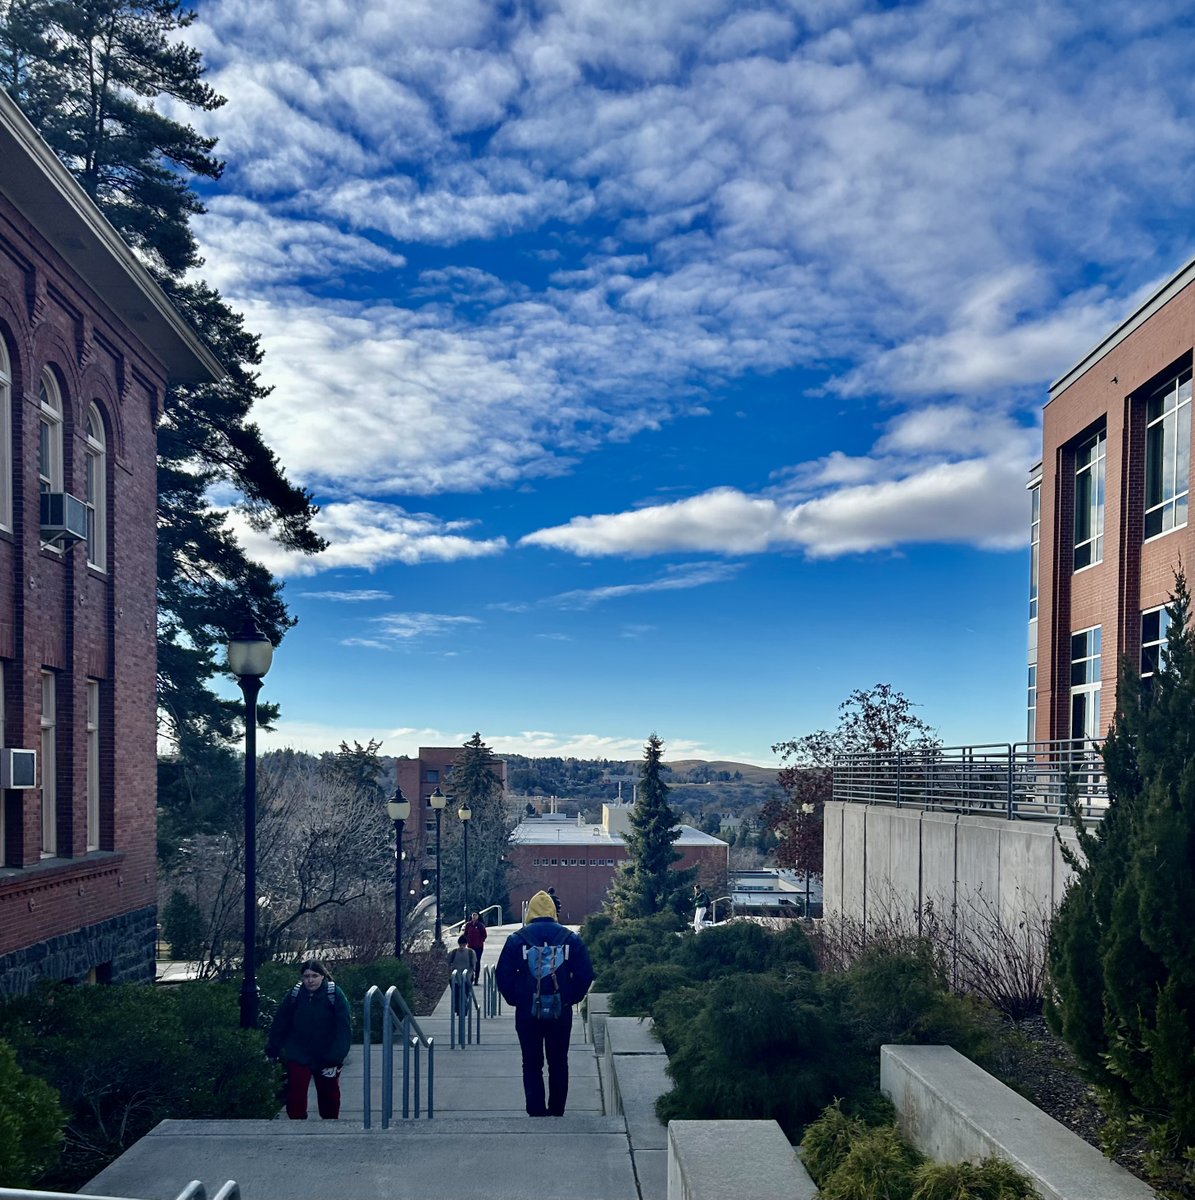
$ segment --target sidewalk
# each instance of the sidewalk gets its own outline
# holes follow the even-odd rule
[[[550,1200],[664,1200],[656,1181],[642,1195],[637,1185],[625,1119],[604,1115],[598,1066],[592,1047],[584,1041],[579,1015],[575,1015],[569,1058],[570,1084],[566,1114],[563,1118],[531,1119],[524,1112],[519,1049],[511,1010],[481,1023],[481,1043],[449,1050],[449,998],[446,992],[434,1014],[418,1021],[435,1045],[435,1119],[401,1120],[401,1073],[395,1077],[396,1118],[387,1131],[381,1128],[380,1046],[373,1049],[371,1130],[363,1130],[363,1065],[361,1047],[355,1045],[342,1075],[342,1118],[336,1122],[321,1122],[316,1115],[313,1094],[309,1121],[164,1121],[81,1190],[91,1194],[172,1200],[191,1178],[201,1180],[210,1194],[226,1179],[237,1180],[244,1200],[294,1200],[305,1195],[327,1200],[523,1200],[534,1195]],[[491,930],[494,960],[512,925]],[[426,1054],[423,1103],[426,1107]]]

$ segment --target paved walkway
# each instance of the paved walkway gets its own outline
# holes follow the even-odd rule
[[[449,1050],[449,999],[447,992],[433,1015],[418,1022],[435,1044],[435,1119],[401,1120],[401,1066],[395,1080],[396,1119],[388,1130],[381,1129],[380,1047],[373,1047],[371,1130],[363,1129],[363,1065],[361,1048],[355,1046],[342,1075],[342,1118],[336,1122],[319,1122],[312,1092],[310,1121],[165,1121],[81,1190],[88,1194],[172,1200],[190,1179],[201,1179],[210,1196],[227,1178],[237,1180],[244,1200],[524,1200],[664,1200],[664,1173],[655,1169],[639,1188],[625,1118],[604,1115],[601,1079],[593,1047],[584,1041],[579,1016],[574,1018],[567,1111],[563,1118],[530,1119],[524,1111],[519,1051],[511,1010],[482,1022],[480,1043]],[[492,964],[512,925],[492,929],[486,959]]]

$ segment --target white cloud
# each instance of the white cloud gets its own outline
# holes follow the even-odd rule
[[[570,590],[545,599],[544,604],[565,608],[585,609],[606,601],[664,591],[684,590],[727,581],[739,572],[739,565],[726,563],[672,564],[659,578],[635,583],[599,586],[594,588]]]
[[[385,614],[371,619],[370,625],[378,629],[381,640],[391,643],[403,643],[426,638],[441,636],[456,630],[480,624],[478,619],[466,616],[415,612]]]
[[[368,589],[357,589],[347,590],[304,591],[299,594],[306,598],[323,599],[336,602],[359,603],[391,599],[390,593],[384,591]]]

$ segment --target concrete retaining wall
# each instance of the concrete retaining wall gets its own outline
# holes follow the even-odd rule
[[[998,912],[1004,922],[1049,913],[1058,905],[1071,872],[1062,857],[1053,824],[905,808],[829,802],[825,809],[824,892],[826,914],[873,925],[886,917],[915,918],[930,901],[940,915],[978,910]],[[1075,847],[1074,831],[1064,826],[1058,831],[1069,846]]]
[[[668,1161],[667,1200],[812,1200],[817,1190],[775,1120],[722,1120],[718,1121],[670,1121],[668,1128]]]

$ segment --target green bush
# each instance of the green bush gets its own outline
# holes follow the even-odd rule
[[[0,1035],[11,1044],[21,1067],[56,1089],[67,1115],[63,1160],[41,1182],[57,1186],[75,1186],[97,1173],[162,1119],[219,1115],[232,1118],[273,1116],[277,1111],[278,1068],[264,1059],[264,1039],[260,1031],[239,1029],[237,987],[198,981],[167,990],[131,984],[100,987],[47,986],[0,1004]]]
[[[184,893],[175,889],[163,907],[161,917],[163,934],[171,949],[171,957],[175,960],[193,961],[202,957],[205,950],[205,924],[198,905]]]
[[[893,1126],[868,1128],[854,1140],[845,1156],[820,1187],[819,1200],[912,1200],[917,1170],[922,1160],[920,1154],[905,1142]]]
[[[863,1134],[866,1128],[863,1121],[844,1113],[840,1099],[836,1101],[806,1128],[801,1146],[801,1157],[814,1183],[820,1187],[844,1161],[851,1147]]]
[[[1040,1200],[1039,1194],[1029,1179],[1006,1161],[995,1157],[990,1157],[977,1164],[968,1162],[952,1164],[925,1161],[916,1171],[912,1200]]]
[[[661,997],[689,985],[692,981],[688,973],[680,965],[673,963],[646,962],[639,966],[638,970],[628,976],[611,996],[610,1013],[616,1016],[634,1016],[652,1013]]]
[[[713,979],[725,974],[778,972],[782,974],[795,967],[813,970],[816,964],[813,951],[803,931],[795,924],[782,933],[776,933],[756,923],[743,921],[710,928],[679,942],[675,958],[696,979]]]
[[[0,1185],[17,1188],[30,1186],[57,1162],[66,1118],[54,1089],[43,1080],[22,1071],[12,1048],[6,1042],[0,1042]]]

